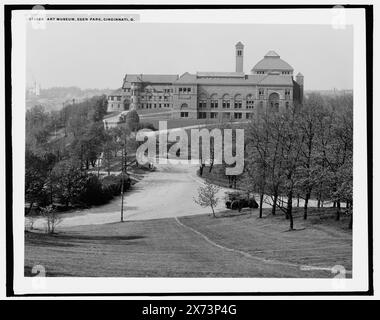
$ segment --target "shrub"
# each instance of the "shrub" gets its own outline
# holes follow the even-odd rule
[[[57,213],[51,205],[43,208],[42,207],[41,213],[44,218],[46,222],[46,230],[45,228],[46,233],[54,233],[56,228],[59,223],[61,223],[62,219]]]
[[[111,199],[112,199],[112,195],[105,190],[103,189],[102,184],[96,175],[89,175],[86,180],[85,183],[84,187],[80,195],[78,200],[83,203],[87,205],[98,205],[103,204],[107,202]]]
[[[102,187],[104,191],[113,196],[119,195],[121,192],[121,188],[122,178],[121,174],[119,175],[110,175],[103,178],[102,183]],[[131,185],[131,181],[128,174],[124,174],[124,185],[123,190],[125,191],[129,189]]]

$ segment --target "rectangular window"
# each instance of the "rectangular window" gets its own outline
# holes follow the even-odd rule
[[[234,106],[234,108],[242,108],[242,101],[235,101]]]
[[[242,119],[242,113],[234,113],[234,118],[237,119]]]
[[[182,92],[182,88],[179,88],[179,92]]]
[[[248,101],[247,99],[246,105],[248,109],[250,109],[254,108],[254,100],[249,99]]]
[[[291,92],[290,89],[286,89],[285,92],[285,98],[286,100],[290,100],[290,96]]]
[[[207,106],[207,101],[205,100],[200,100],[198,106],[199,104],[199,108],[206,108]]]
[[[188,112],[181,112],[180,115],[182,118],[188,117]]]
[[[222,104],[223,106],[223,108],[230,108],[230,100],[223,100]]]
[[[211,108],[218,108],[218,100],[211,100]]]
[[[259,99],[264,99],[264,89],[259,89]]]
[[[218,114],[217,112],[211,112],[210,115],[211,120],[212,119],[216,119]]]
[[[207,113],[205,112],[199,112],[198,114],[198,118],[201,119],[206,119],[207,117]]]

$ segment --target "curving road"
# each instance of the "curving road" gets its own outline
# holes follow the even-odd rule
[[[124,220],[143,220],[176,217],[191,215],[210,213],[210,208],[202,208],[194,202],[193,198],[197,195],[197,190],[203,182],[196,174],[198,165],[182,164],[157,165],[157,170],[144,175],[141,181],[134,185],[131,191],[125,193],[124,200]],[[73,226],[110,223],[120,221],[121,198],[117,197],[108,204],[88,209],[62,214],[63,220],[59,225],[59,228]],[[219,193],[220,200],[215,211],[225,210],[224,201],[224,192],[228,189],[221,189]],[[38,229],[43,228],[45,223],[42,219],[38,219],[33,226]]]
[[[203,184],[203,180],[196,175],[198,165],[184,164],[156,164],[157,170],[144,175],[142,179],[128,192],[124,196],[124,220],[144,220],[179,217],[191,215],[210,214],[210,208],[202,208],[194,202],[193,198],[196,197],[199,186]],[[107,204],[100,206],[68,213],[62,214],[63,219],[58,228],[85,225],[102,224],[116,222],[120,221],[121,201],[121,197],[117,197]],[[224,199],[224,193],[229,189],[221,188],[218,195],[219,202],[215,212],[225,210]],[[34,224],[34,228],[39,229],[43,229],[46,222],[42,219],[37,219]],[[310,201],[310,206],[316,206],[315,201]],[[263,207],[270,207],[269,204],[264,203]]]

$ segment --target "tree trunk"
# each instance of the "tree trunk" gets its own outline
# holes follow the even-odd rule
[[[293,224],[292,207],[292,192],[291,190],[288,194],[287,207],[286,213],[287,217],[290,221],[290,230],[292,230],[294,229]]]
[[[262,208],[264,196],[264,194],[261,194],[260,197],[260,204],[259,213],[259,217],[262,218],[262,212],[263,208]]]
[[[336,214],[336,221],[339,221],[340,219],[340,201],[339,199],[336,203],[336,209],[337,207]]]
[[[212,212],[213,217],[215,218],[216,217],[215,214],[213,206],[211,206]]]
[[[307,192],[305,198],[304,210],[304,214],[303,218],[306,220],[307,219],[308,203],[310,196],[310,192]]]
[[[31,212],[34,202],[32,201],[30,204],[27,215],[29,215]]]
[[[274,196],[273,200],[272,211],[272,215],[276,215],[276,211],[277,199],[278,197],[277,192]]]

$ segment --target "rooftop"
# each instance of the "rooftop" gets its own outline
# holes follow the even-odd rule
[[[288,63],[281,59],[279,55],[274,51],[271,50],[265,55],[263,59],[258,62],[253,68],[252,71],[267,70],[274,70],[289,71],[293,71],[293,69]]]

